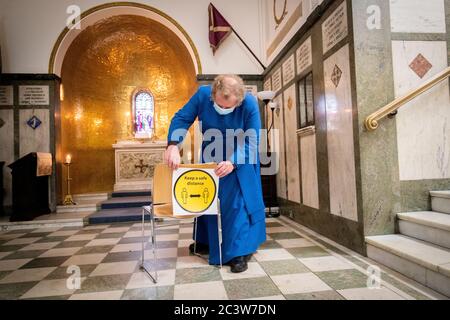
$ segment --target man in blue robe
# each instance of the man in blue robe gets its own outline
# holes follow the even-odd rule
[[[218,163],[215,173],[219,176],[219,195],[222,218],[222,247],[223,261],[231,266],[231,272],[242,272],[247,270],[247,263],[260,244],[266,240],[265,211],[262,193],[258,152],[259,140],[259,133],[261,126],[259,108],[255,97],[246,92],[242,79],[234,75],[221,75],[216,78],[211,86],[201,86],[185,106],[176,113],[172,119],[168,134],[168,145],[165,155],[165,160],[172,169],[177,169],[180,162],[180,153],[178,147],[184,138],[186,132],[198,117],[204,139],[202,146],[202,162],[214,162]],[[219,264],[219,253],[216,216],[204,216],[197,218],[197,250],[209,253],[209,263],[215,265]],[[215,136],[209,140],[207,136]],[[193,244],[189,249],[193,252]]]

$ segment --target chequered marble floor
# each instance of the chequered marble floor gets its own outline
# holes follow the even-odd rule
[[[192,225],[175,226],[158,230],[159,282],[155,285],[139,267],[141,244],[141,224],[94,225],[82,228],[70,227],[29,230],[18,230],[0,233],[0,299],[204,299],[415,299],[425,299],[429,297],[395,280],[385,283],[378,289],[367,289],[367,275],[362,264],[342,252],[295,228],[295,224],[285,219],[267,219],[268,240],[258,251],[249,263],[249,270],[240,274],[233,274],[226,265],[221,269],[208,265],[205,259],[189,254],[188,246],[192,241]],[[70,276],[67,269],[72,265],[79,266],[81,273],[81,289],[68,289],[67,283]],[[151,245],[147,244],[146,253],[149,258]],[[392,278],[389,274],[384,273],[386,279]]]

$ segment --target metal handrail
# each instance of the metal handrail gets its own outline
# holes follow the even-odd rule
[[[450,77],[450,67],[448,67],[427,81],[416,89],[403,96],[396,99],[382,108],[381,108],[367,117],[364,122],[366,128],[369,132],[374,131],[379,127],[379,121],[384,118],[389,116],[396,112],[401,107],[408,102],[420,95],[426,92],[441,82]]]

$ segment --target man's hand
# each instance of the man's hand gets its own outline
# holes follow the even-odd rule
[[[233,164],[229,161],[223,161],[218,164],[215,170],[216,175],[220,178],[224,177],[231,173],[234,169],[234,168]]]
[[[178,169],[180,162],[181,162],[179,148],[175,145],[172,145],[168,146],[165,152],[164,157],[165,161],[172,170],[174,170]]]

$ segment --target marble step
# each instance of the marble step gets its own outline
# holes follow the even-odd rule
[[[141,208],[139,207],[150,205],[151,201],[150,197],[148,196],[138,196],[134,197],[124,197],[112,198],[102,202],[100,205],[101,209],[109,209],[130,208]]]
[[[0,222],[0,231],[24,230],[31,229],[44,229],[50,228],[73,227],[82,227],[86,224],[83,218],[74,218],[62,219],[58,219],[46,219],[29,221],[13,222]]]
[[[108,199],[108,193],[104,192],[105,193],[93,193],[79,194],[73,195],[73,197],[74,201],[78,204],[87,204],[92,203],[90,204],[95,204],[99,202],[104,201]]]
[[[448,248],[450,248],[450,215],[448,214],[430,211],[424,211],[422,212],[410,212],[397,214],[399,226],[399,230],[401,234],[422,240],[441,246]]]
[[[56,211],[58,213],[65,213],[84,212],[93,212],[97,211],[98,207],[99,206],[95,203],[88,203],[86,204],[82,203],[78,203],[80,204],[72,205],[61,205],[57,206]]]
[[[89,224],[105,224],[110,223],[133,222],[138,222],[142,221],[142,208],[122,208],[118,209],[111,209],[101,210],[89,216],[88,221]],[[145,219],[148,220],[150,216],[146,215]]]
[[[113,198],[126,197],[143,196],[147,196],[150,197],[151,195],[151,190],[130,190],[128,191],[116,191],[111,194],[112,199]]]
[[[430,243],[416,239],[403,235],[388,235],[372,236],[366,237],[367,251],[368,257],[432,289],[440,293],[450,297],[450,250],[446,248],[434,245]]]
[[[444,190],[442,191],[430,191],[432,209],[433,211],[445,213],[450,214],[450,190]]]

